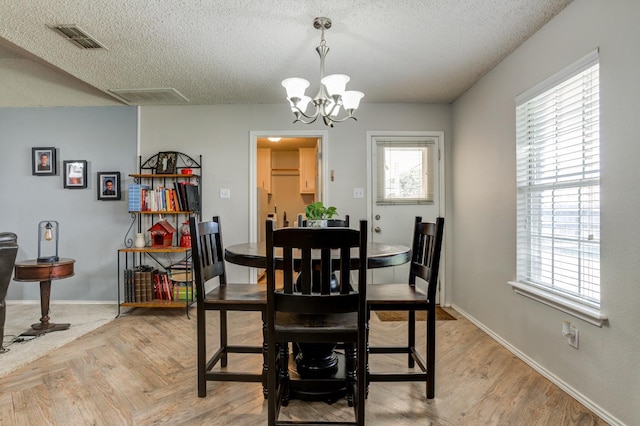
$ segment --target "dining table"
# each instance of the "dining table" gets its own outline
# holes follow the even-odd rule
[[[330,403],[342,397],[346,390],[345,386],[329,386],[320,379],[334,377],[339,377],[344,374],[343,355],[336,352],[336,345],[316,344],[298,345],[294,343],[294,351],[297,372],[301,378],[309,380],[299,382],[302,386],[292,386],[290,390],[292,398],[311,400],[323,400]],[[367,268],[372,269],[398,266],[409,262],[411,254],[409,247],[402,245],[373,242],[368,242],[367,251]],[[230,263],[254,268],[267,269],[266,244],[263,242],[251,242],[232,245],[225,248],[225,260]],[[282,268],[282,249],[275,248],[276,269]],[[358,269],[358,248],[353,248],[351,269]],[[316,253],[319,259],[320,253],[319,249]],[[296,261],[294,252],[294,266]]]

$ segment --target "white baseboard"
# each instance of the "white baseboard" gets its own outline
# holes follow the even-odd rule
[[[450,306],[461,315],[471,322],[497,342],[539,373],[578,401],[606,422],[613,426],[624,426],[624,424],[592,401],[584,395],[549,371],[505,340],[484,325],[454,303]]]

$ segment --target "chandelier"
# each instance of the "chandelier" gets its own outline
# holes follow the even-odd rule
[[[304,94],[306,89],[311,84],[305,79],[294,77],[283,80],[282,85],[286,90],[288,100],[295,118],[294,123],[299,122],[306,124],[311,124],[321,117],[326,125],[333,127],[334,123],[344,121],[350,118],[357,120],[352,113],[357,109],[364,94],[358,91],[346,91],[346,85],[350,80],[349,76],[342,74],[334,74],[324,77],[324,68],[325,58],[329,50],[324,38],[324,30],[331,28],[332,23],[330,19],[325,17],[316,17],[313,23],[314,28],[321,30],[321,39],[320,44],[316,49],[320,58],[320,87],[316,96],[312,99]],[[308,113],[307,112],[311,103],[315,109]],[[345,114],[339,117],[342,108]]]

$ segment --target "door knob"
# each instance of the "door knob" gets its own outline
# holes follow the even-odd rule
[[[375,227],[374,230],[376,233],[381,233],[381,228],[379,227]]]
[[[375,215],[375,219],[378,220],[380,220],[380,215]]]

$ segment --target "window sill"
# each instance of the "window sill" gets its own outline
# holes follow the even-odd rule
[[[509,281],[508,284],[511,285],[516,293],[534,300],[600,327],[601,327],[609,318],[598,309],[584,305],[543,289],[519,282],[515,281]]]

